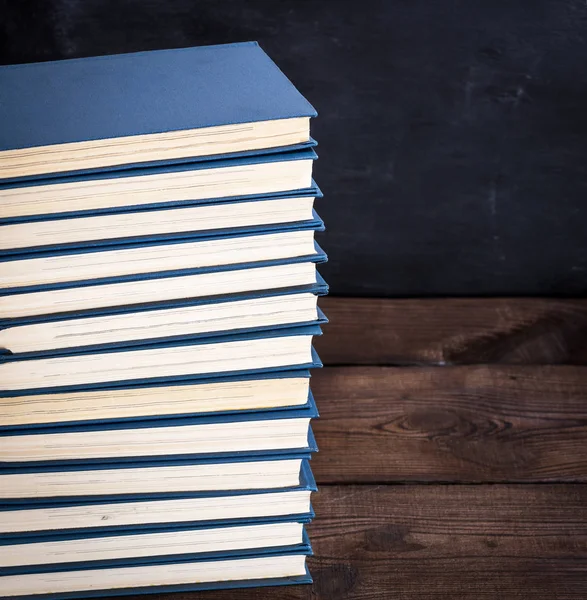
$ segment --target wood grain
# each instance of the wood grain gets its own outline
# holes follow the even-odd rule
[[[313,425],[320,451],[311,463],[318,483],[382,483],[412,481],[440,482],[587,481],[587,368],[570,366],[531,366],[491,365],[478,366],[407,368],[379,367],[328,367],[314,374],[312,385],[321,416]]]
[[[452,299],[395,299],[321,298],[320,305],[330,320],[323,337],[316,340],[316,346],[324,363],[341,365],[352,364],[392,365],[508,363],[525,364],[587,364],[587,300],[559,300],[542,298]]]
[[[373,600],[392,598],[432,600],[525,598],[532,599],[578,599],[587,597],[587,486],[583,485],[529,485],[460,486],[324,486],[313,500],[318,517],[310,527],[315,553],[309,564],[315,581],[312,586],[156,596],[160,600],[184,599],[203,600],[261,600],[277,598],[288,600]]]

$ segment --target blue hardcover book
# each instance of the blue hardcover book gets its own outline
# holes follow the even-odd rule
[[[319,272],[309,269],[308,271],[314,274],[314,278],[305,284],[288,287],[274,287],[267,289],[239,291],[229,294],[225,294],[164,300],[157,302],[145,302],[138,304],[115,306],[100,307],[89,310],[75,310],[65,311],[57,307],[56,311],[50,314],[20,315],[13,318],[0,318],[0,332],[9,328],[24,325],[83,319],[94,317],[111,316],[129,313],[139,313],[196,306],[203,306],[215,304],[223,305],[232,302],[301,294],[311,294],[322,297],[328,293],[329,287]],[[0,348],[4,348],[4,351],[10,351],[10,346],[2,342],[0,333]]]
[[[294,230],[312,228],[318,230],[324,230],[322,221],[313,209],[315,199],[321,195],[317,187],[294,194],[242,198],[213,203],[201,203],[191,207],[151,208],[116,214],[48,218],[25,222],[0,224],[0,259],[10,256],[34,254],[38,252],[65,253],[73,249],[88,247],[106,248],[110,246],[137,245],[152,241],[172,239],[193,240],[229,236],[235,233]]]
[[[68,221],[76,219],[130,214],[138,215],[144,212],[152,212],[176,209],[191,208],[229,204],[233,205],[244,202],[312,197],[317,198],[323,198],[322,192],[313,178],[310,186],[302,189],[294,189],[271,193],[250,195],[237,194],[232,196],[205,198],[194,198],[187,200],[169,200],[159,203],[144,205],[139,204],[128,207],[113,207],[106,209],[82,210],[73,212],[55,213],[39,211],[35,214],[7,217],[0,217],[0,226],[38,222],[61,221]],[[283,157],[295,158],[316,156],[297,153],[289,153]],[[13,184],[0,184],[0,189],[19,189]]]
[[[310,146],[309,119],[317,113],[255,42],[147,52],[0,67],[0,177],[6,181],[109,169],[117,169],[245,153],[266,152],[271,148]]]
[[[64,178],[13,183],[0,182],[0,222],[5,223],[102,214],[113,214],[129,211],[197,205],[199,201],[211,202],[231,197],[242,198],[299,191],[311,188],[313,163],[317,156],[313,148],[295,151],[194,163],[173,164],[156,167],[137,168],[126,171],[111,171]]]
[[[293,369],[288,371],[279,371],[233,375],[165,382],[106,385],[99,389],[74,391],[46,390],[39,393],[35,390],[2,391],[2,423],[0,431],[99,423],[137,421],[146,421],[163,418],[178,418],[209,414],[253,413],[266,410],[286,410],[308,407],[310,394],[309,389],[310,371],[306,369]],[[313,367],[321,367],[316,356]]]
[[[196,343],[210,338],[219,343],[245,333],[286,330],[292,327],[302,327],[327,324],[328,320],[324,314],[317,306],[317,296],[312,293],[294,295],[288,294],[235,302],[161,310],[137,314],[129,311],[117,316],[77,319],[17,327],[0,331],[0,358],[15,360],[31,358],[47,358],[105,351],[150,348],[176,343]]]
[[[253,555],[241,556],[237,555],[211,558],[195,561],[145,563],[137,565],[62,571],[54,571],[47,573],[25,573],[0,577],[4,598],[17,597],[24,599],[43,597],[55,600],[69,600],[73,598],[130,595],[144,593],[159,593],[184,592],[311,583],[312,579],[306,565],[306,556],[311,555],[311,548],[305,537],[306,543],[299,549],[283,548]]]
[[[215,272],[232,269],[240,264],[240,269],[296,262],[322,262],[327,258],[314,240],[314,231],[321,228],[321,221],[316,220],[312,226],[274,232],[252,233],[235,233],[225,237],[190,241],[173,239],[150,241],[137,246],[118,245],[105,248],[91,247],[71,250],[67,253],[52,254],[44,252],[23,258],[19,256],[5,256],[0,263],[0,296],[12,295],[40,291],[74,288],[90,285],[104,285],[114,283]]]
[[[148,531],[170,530],[174,528],[201,526],[205,527],[223,524],[243,524],[313,519],[314,515],[310,500],[311,493],[317,489],[308,460],[303,459],[299,485],[274,489],[260,489],[231,491],[187,492],[172,498],[75,499],[70,497],[59,501],[38,502],[0,505],[0,543],[28,538],[43,539],[62,534],[84,535],[93,532],[115,533],[141,530]]]
[[[106,348],[146,346],[175,341],[194,340],[240,333],[305,325],[316,323],[323,324],[328,321],[317,305],[318,296],[326,294],[328,288],[320,275],[314,285],[227,296],[189,299],[181,302],[117,307],[95,311],[82,311],[0,321],[0,355],[27,356],[43,356],[85,353]]]
[[[103,311],[130,310],[157,303],[162,306],[166,303],[209,297],[219,297],[254,291],[281,289],[315,284],[320,282],[315,265],[325,262],[327,257],[318,244],[313,244],[311,255],[226,265],[218,267],[204,267],[175,271],[153,272],[119,278],[103,278],[60,283],[40,287],[30,286],[18,294],[13,289],[0,291],[0,322],[32,322],[36,318],[45,319],[48,315],[81,312],[99,314]]]
[[[312,336],[322,334],[319,325],[313,325],[244,333],[207,339],[167,342],[154,347],[124,348],[108,348],[94,353],[42,358],[31,356],[0,356],[0,379],[3,393],[26,392],[43,393],[64,392],[144,385],[189,381],[220,376],[235,376],[312,368],[322,364],[312,347]]]
[[[266,201],[267,219],[263,216],[259,221],[270,220],[265,223],[233,227],[220,227],[221,217],[214,215],[207,224],[218,229],[199,229],[197,215],[193,214],[194,209],[184,209],[168,211],[143,212],[124,216],[127,223],[125,230],[128,235],[117,237],[117,225],[108,221],[114,218],[119,220],[119,215],[87,219],[81,232],[75,230],[76,223],[65,221],[44,221],[43,226],[57,223],[61,226],[58,231],[52,231],[46,227],[41,227],[42,245],[26,246],[29,233],[21,229],[40,228],[40,223],[0,226],[0,246],[15,244],[19,247],[0,249],[0,262],[8,258],[33,258],[38,255],[66,254],[68,251],[87,248],[105,249],[140,246],[153,242],[163,242],[171,240],[193,241],[229,237],[242,234],[256,234],[306,230],[324,231],[324,223],[315,211],[309,211],[308,218],[301,220],[288,219],[292,212],[290,208],[304,198],[295,198],[290,200]],[[140,217],[147,215],[148,221],[168,232],[163,234],[149,234],[149,223],[142,223]],[[225,214],[237,217],[239,211],[229,204]],[[255,213],[251,210],[244,221],[256,219]],[[78,238],[72,243],[65,243],[69,231],[72,239]],[[249,202],[237,203],[239,207],[249,207]],[[287,203],[289,207],[284,207],[282,212],[278,205]],[[87,239],[96,234],[97,240]],[[91,223],[97,218],[102,223]],[[280,220],[280,211],[284,218]],[[62,239],[61,243],[53,242]]]
[[[56,572],[137,565],[237,557],[285,551],[306,552],[310,550],[309,541],[303,525],[311,520],[305,516],[293,519],[260,521],[253,523],[220,523],[212,525],[182,526],[167,530],[153,531],[149,530],[60,534],[52,536],[0,540],[0,580],[4,576],[28,573]]]
[[[246,455],[200,457],[188,460],[162,459],[134,463],[124,462],[105,462],[94,464],[78,463],[0,467],[0,508],[5,509],[11,506],[50,505],[54,503],[72,504],[94,501],[105,503],[116,501],[129,501],[186,498],[201,492],[217,494],[224,491],[239,492],[246,490],[275,490],[300,486],[303,461],[311,458],[311,453],[318,451],[311,430],[308,439],[309,450],[289,453],[257,455],[253,457]]]
[[[227,458],[244,454],[249,456],[311,451],[310,420],[319,416],[311,394],[308,406],[300,409],[209,415],[180,418],[163,418],[156,420],[114,423],[84,424],[69,426],[3,430],[0,434],[0,464],[4,466],[66,464],[70,462],[87,463],[147,461],[163,457],[170,459],[185,459],[217,456]]]

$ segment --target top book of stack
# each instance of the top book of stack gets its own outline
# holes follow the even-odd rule
[[[148,167],[308,148],[316,144],[309,136],[309,119],[317,113],[255,42],[243,43],[10,66],[0,68],[0,118],[3,124],[0,134],[0,183],[6,183],[143,167]]]

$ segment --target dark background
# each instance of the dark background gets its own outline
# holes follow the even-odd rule
[[[320,144],[316,178],[326,197],[317,206],[329,229],[320,240],[331,257],[323,271],[335,295],[394,296],[535,294],[577,295],[587,291],[587,2],[581,0],[85,0],[0,1],[0,61],[5,64],[143,50],[250,40],[257,40],[321,113],[312,130]]]

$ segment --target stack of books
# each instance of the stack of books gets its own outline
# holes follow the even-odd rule
[[[321,366],[311,344],[325,320],[316,298],[328,291],[315,266],[327,259],[313,237],[324,227],[313,206],[320,193],[311,176],[315,155],[309,125],[315,111],[255,42],[0,67],[0,594],[4,597],[47,596],[63,598],[116,594],[285,584],[311,581],[304,562],[311,551],[304,525],[313,517],[310,496],[315,487],[308,459],[316,449],[309,421],[318,414],[309,387],[310,367]]]

